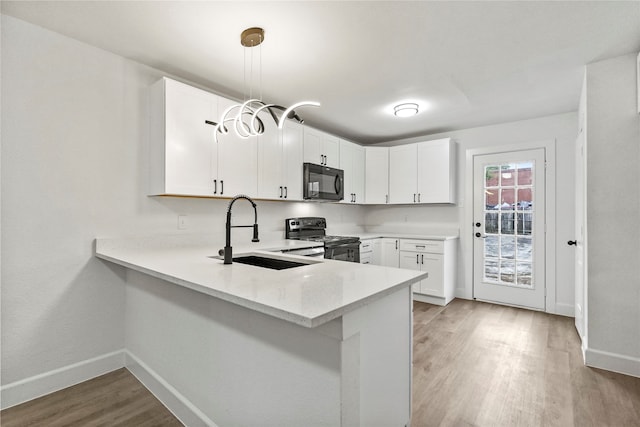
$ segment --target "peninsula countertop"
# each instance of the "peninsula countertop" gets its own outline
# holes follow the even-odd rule
[[[325,259],[282,254],[281,250],[296,247],[312,247],[318,243],[292,240],[270,241],[234,247],[234,256],[250,253],[265,256],[295,260],[309,264],[303,266],[282,270],[275,270],[237,263],[225,266],[222,260],[214,258],[220,245],[203,242],[178,243],[157,238],[99,239],[95,240],[97,257],[204,294],[217,298],[306,327],[316,327],[425,278],[427,274],[423,272]]]

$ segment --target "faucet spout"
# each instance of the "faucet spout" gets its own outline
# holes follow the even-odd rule
[[[226,237],[225,246],[223,250],[224,258],[224,264],[232,264],[233,259],[231,243],[231,228],[248,227],[253,227],[253,233],[252,242],[259,242],[258,233],[257,210],[256,204],[252,199],[245,195],[236,195],[229,203],[226,218],[226,225],[225,229],[226,233]],[[254,225],[241,225],[231,226],[232,205],[239,199],[245,199],[250,202],[254,209]]]

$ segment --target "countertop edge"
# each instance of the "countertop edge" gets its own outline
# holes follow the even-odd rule
[[[305,316],[237,296],[230,293],[224,292],[167,274],[160,271],[129,262],[124,259],[99,251],[101,246],[97,243],[95,254],[97,258],[101,259],[173,284],[238,305],[247,309],[255,311],[308,328],[315,328],[354,310],[371,303],[395,292],[403,287],[407,287],[427,277],[427,273],[415,272],[415,276],[353,302],[313,317]]]

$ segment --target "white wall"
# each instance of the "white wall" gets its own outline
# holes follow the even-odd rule
[[[467,201],[466,189],[470,171],[467,170],[466,152],[469,150],[514,145],[539,141],[556,140],[556,230],[556,269],[555,274],[556,284],[555,307],[547,307],[547,311],[567,315],[573,315],[574,291],[573,250],[565,243],[574,238],[574,150],[577,133],[577,114],[573,112],[563,114],[522,121],[449,132],[425,137],[402,140],[383,145],[393,145],[451,137],[458,143],[458,206],[385,206],[367,210],[364,223],[368,227],[393,223],[394,228],[410,229],[414,228],[419,229],[426,226],[458,227],[460,231],[458,286],[457,295],[471,299],[472,291],[472,228],[468,218],[472,208]]]
[[[93,258],[93,238],[100,237],[164,233],[200,233],[223,232],[227,200],[181,198],[150,198],[145,195],[147,183],[147,87],[164,73],[22,21],[2,15],[2,178],[2,227],[1,376],[3,386],[29,380],[37,376],[124,348],[124,321],[125,287],[124,270]],[[331,223],[342,222],[348,226],[358,226],[362,217],[362,207],[306,203],[257,202],[261,235],[283,235],[284,219],[289,216],[314,215],[326,216]],[[251,206],[242,207],[238,201],[233,221],[253,220]],[[177,231],[177,214],[187,214],[189,223],[188,231]],[[250,239],[248,230],[234,230],[234,241]]]
[[[637,110],[636,73],[636,55],[628,55],[588,65],[586,69],[587,129],[587,207],[588,257],[588,299],[587,310],[588,337],[587,364],[624,372],[640,376],[640,281],[638,273],[638,264],[640,259],[640,183],[638,176],[638,166],[640,162],[640,117]]]

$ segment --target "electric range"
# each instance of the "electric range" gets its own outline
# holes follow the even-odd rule
[[[360,262],[359,250],[360,244],[360,238],[352,236],[336,236],[326,235],[326,219],[321,217],[301,217],[299,218],[289,218],[285,220],[285,238],[290,239],[312,241],[323,243],[324,251],[324,258],[331,259],[342,260],[352,262]]]

